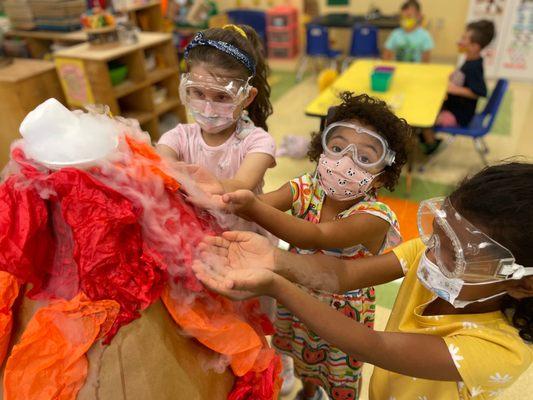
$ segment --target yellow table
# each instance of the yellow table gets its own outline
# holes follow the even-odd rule
[[[330,107],[336,105],[340,102],[338,94],[343,91],[351,91],[358,94],[363,93],[379,98],[387,102],[398,116],[404,118],[411,126],[420,127],[432,127],[445,97],[449,75],[454,71],[454,66],[441,64],[422,64],[395,62],[385,62],[381,60],[358,60],[353,63],[334,83],[311,102],[307,107],[305,111],[307,115],[325,118]],[[373,92],[370,87],[370,76],[375,66],[392,66],[396,67],[389,91],[385,93]]]

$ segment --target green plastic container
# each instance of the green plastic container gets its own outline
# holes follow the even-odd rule
[[[371,75],[371,87],[372,91],[379,92],[384,92],[388,91],[391,83],[393,74],[389,72],[374,71]]]
[[[128,69],[126,65],[123,65],[119,66],[115,66],[110,68],[109,72],[111,80],[112,85],[115,86],[123,82],[126,78],[128,73]]]

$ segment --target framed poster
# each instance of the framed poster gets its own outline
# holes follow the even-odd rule
[[[82,107],[88,104],[94,104],[94,99],[86,74],[83,62],[82,60],[71,59],[67,58],[56,58],[55,61],[57,71],[69,106],[78,106]]]
[[[505,32],[501,33],[506,37],[501,46],[499,61],[498,75],[509,78],[526,79],[533,79],[533,0],[519,0],[513,2],[505,28]]]

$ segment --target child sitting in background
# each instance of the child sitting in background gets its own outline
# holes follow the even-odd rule
[[[323,253],[346,259],[354,259],[379,254],[389,247],[400,241],[397,218],[388,206],[377,201],[376,190],[383,185],[393,191],[406,159],[406,147],[411,130],[408,124],[394,115],[384,102],[365,95],[356,96],[344,92],[341,104],[335,108],[324,131],[313,136],[309,152],[310,159],[318,163],[316,174],[306,174],[287,183],[276,191],[256,198],[252,192],[243,190],[223,195],[222,200],[228,204],[228,208],[243,217],[255,222],[276,236],[290,243],[292,251],[303,254]],[[279,305],[273,344],[281,353],[293,357],[296,371],[304,385],[300,399],[321,399],[320,385],[335,399],[337,392],[349,393],[354,400],[359,398],[362,364],[333,345],[321,339],[286,308]],[[373,286],[336,295],[318,290],[311,293],[322,302],[370,328],[374,322],[375,295]],[[285,377],[289,385],[293,377],[285,357]],[[292,216],[284,212],[291,209]]]
[[[468,126],[475,114],[478,98],[487,96],[487,89],[484,77],[483,60],[480,52],[494,39],[495,31],[493,22],[486,20],[479,20],[468,24],[465,31],[458,43],[458,51],[465,54],[465,61],[460,68],[451,74],[448,89],[448,94],[435,124],[446,127]],[[433,130],[424,130],[424,141],[423,145],[425,154],[431,154],[437,149],[441,141],[436,139]]]
[[[270,101],[270,87],[267,81],[268,68],[264,58],[260,40],[256,32],[249,26],[228,25],[223,28],[213,28],[198,33],[186,48],[185,57],[189,71],[182,75],[180,85],[180,99],[195,119],[195,123],[179,125],[164,134],[159,141],[157,148],[161,154],[188,164],[195,164],[192,176],[206,192],[219,194],[239,189],[249,189],[257,193],[262,193],[263,178],[267,169],[275,166],[275,142],[267,132],[266,120],[273,110]]]
[[[420,26],[422,19],[420,4],[415,0],[409,0],[404,3],[401,8],[401,16],[400,23],[401,27],[392,31],[385,44],[385,49],[383,53],[383,59],[410,62],[430,62],[430,52],[434,46],[433,40],[430,34],[427,30]]]

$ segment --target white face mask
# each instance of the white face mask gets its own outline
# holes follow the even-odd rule
[[[464,286],[475,286],[501,282],[501,280],[495,280],[486,282],[472,283],[467,283],[458,278],[449,278],[444,275],[438,266],[431,261],[427,256],[425,251],[420,260],[417,272],[418,279],[425,287],[439,297],[445,300],[451,304],[456,308],[463,308],[470,304],[477,302],[483,302],[506,294],[505,291],[491,296],[475,300],[466,301],[456,299]]]
[[[213,134],[219,133],[230,126],[237,121],[233,117],[225,116],[212,116],[201,113],[196,111],[190,110],[191,113],[196,122],[200,125],[201,129],[205,132]]]

